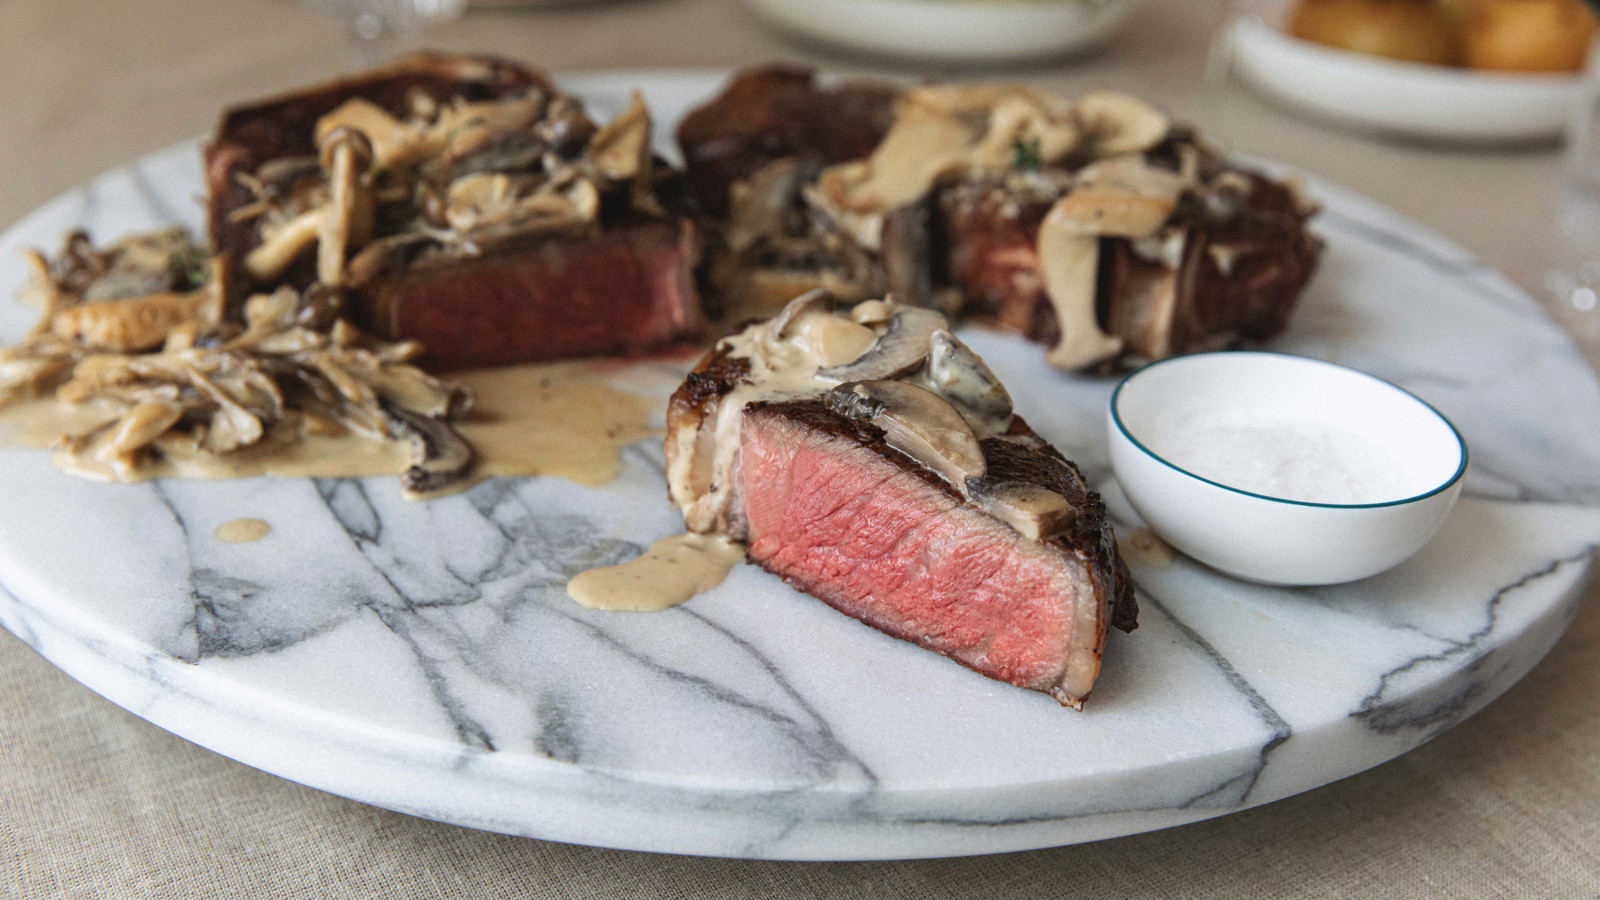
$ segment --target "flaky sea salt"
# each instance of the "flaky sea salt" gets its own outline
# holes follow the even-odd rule
[[[1361,434],[1301,420],[1288,420],[1239,414],[1174,417],[1161,422],[1146,439],[1150,449],[1173,464],[1210,481],[1257,494],[1303,502],[1349,505],[1394,501],[1407,496],[1400,465],[1389,450]]]

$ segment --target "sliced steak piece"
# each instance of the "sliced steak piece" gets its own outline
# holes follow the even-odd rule
[[[780,158],[794,158],[806,164],[824,165],[869,155],[890,125],[895,89],[888,84],[857,82],[826,89],[818,86],[813,70],[777,65],[741,71],[717,98],[687,114],[676,133],[689,172],[690,190],[704,211],[715,218],[727,214],[731,186]]]
[[[1102,503],[1077,470],[1012,413],[1010,398],[985,364],[948,331],[948,322],[935,312],[871,300],[847,314],[832,312],[827,296],[815,292],[792,301],[778,316],[730,335],[706,356],[675,393],[668,408],[666,450],[669,494],[691,531],[720,534],[748,544],[748,558],[797,587],[880,630],[943,654],[987,676],[1050,694],[1064,704],[1079,707],[1093,686],[1109,624],[1130,631],[1137,621],[1133,588]]]
[[[337,294],[345,317],[387,339],[417,339],[426,349],[424,364],[435,369],[457,369],[607,354],[636,354],[703,337],[706,324],[693,276],[700,259],[700,231],[685,214],[684,180],[649,153],[650,117],[641,100],[604,128],[537,70],[487,57],[416,54],[380,68],[229,110],[206,148],[209,231],[223,264],[224,290],[236,318],[247,295],[287,284],[302,290],[315,284]],[[294,241],[262,240],[270,226],[274,235],[302,235]]]
[[[1122,339],[1124,361],[1151,361],[1183,353],[1268,341],[1287,327],[1298,298],[1314,272],[1322,242],[1304,228],[1307,213],[1288,188],[1256,174],[1231,171],[1199,187],[1197,195],[1185,199],[1160,238],[1138,243],[1124,238],[1102,238],[1096,295],[1096,318],[1103,331]],[[1020,202],[1001,185],[978,183],[954,186],[941,193],[940,210],[950,246],[948,278],[967,299],[967,313],[1051,345],[1061,333],[1039,269],[1038,229],[1051,204],[1047,202]]]
[[[619,228],[585,241],[552,241],[526,252],[502,254],[409,269],[375,279],[362,288],[368,326],[390,339],[414,338],[425,345],[424,365],[445,370],[597,355],[638,354],[701,336],[706,326],[692,281],[697,248],[693,226],[683,222],[641,224]]]
[[[817,399],[752,405],[743,418],[738,477],[749,559],[797,588],[886,633],[936,651],[988,677],[1053,695],[1062,704],[1081,708],[1098,674],[1108,624],[1131,627],[1134,611],[1131,582],[1120,559],[1099,498],[1085,488],[1077,470],[1058,456],[995,437],[983,443],[991,468],[1063,493],[1078,513],[1071,531],[1043,541],[1032,540],[971,504],[884,443],[880,429],[835,414]]]

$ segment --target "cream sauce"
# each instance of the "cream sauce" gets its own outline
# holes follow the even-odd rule
[[[660,401],[609,386],[617,364],[597,361],[576,361],[456,373],[451,377],[464,383],[476,396],[474,409],[457,428],[478,454],[474,477],[551,475],[592,487],[608,483],[622,471],[621,449],[661,432],[652,424],[660,414]],[[132,474],[96,457],[93,446],[78,454],[54,453],[54,463],[66,471],[103,481],[136,481],[171,477],[215,479],[270,475],[286,477],[351,477],[397,475],[410,464],[405,448],[396,442],[349,433],[272,438],[221,456],[202,452],[173,434],[156,441],[161,457],[144,461]],[[74,406],[47,397],[0,407],[0,445],[53,448],[63,435],[83,434],[117,419],[117,411],[91,405]]]
[[[659,611],[675,606],[721,583],[731,568],[745,558],[743,545],[715,535],[686,533],[672,535],[657,541],[643,556],[619,565],[593,569],[580,573],[569,582],[567,590],[572,599],[587,608],[620,611]]]
[[[266,521],[256,518],[237,518],[225,522],[218,526],[214,533],[219,540],[228,543],[248,543],[264,539],[272,530],[272,526]]]
[[[663,404],[659,399],[616,389],[607,383],[617,364],[592,360],[556,363],[471,371],[452,374],[475,394],[475,408],[456,428],[478,454],[477,477],[550,475],[588,486],[601,486],[615,479],[622,470],[621,452],[626,447],[661,433],[658,422]]]
[[[877,332],[847,316],[816,308],[794,317],[781,335],[772,327],[781,317],[769,320],[722,339],[731,356],[750,362],[749,380],[739,384],[718,404],[710,422],[683,426],[670,437],[673,442],[667,474],[669,497],[684,511],[686,526],[692,533],[723,530],[731,492],[725,489],[739,445],[738,436],[744,408],[753,401],[801,398],[824,394],[838,382],[818,375],[818,370],[852,361],[877,339]],[[697,452],[704,433],[711,436],[710,452]]]
[[[1141,566],[1164,567],[1170,566],[1175,560],[1177,551],[1157,534],[1147,528],[1136,528],[1125,538],[1118,541],[1120,552],[1131,565]]]

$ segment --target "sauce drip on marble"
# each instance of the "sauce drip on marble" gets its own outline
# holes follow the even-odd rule
[[[656,541],[646,553],[636,559],[617,565],[584,571],[571,579],[567,587],[569,596],[584,607],[614,611],[658,611],[670,608],[720,584],[734,565],[744,560],[744,546],[719,536],[694,533],[679,533]]]
[[[250,543],[263,539],[271,533],[273,527],[267,522],[258,518],[245,517],[228,520],[217,527],[214,533],[217,538],[226,543]]]

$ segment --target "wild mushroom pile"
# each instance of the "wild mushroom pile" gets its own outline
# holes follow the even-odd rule
[[[232,222],[254,222],[260,242],[243,258],[243,273],[255,284],[306,280],[294,270],[296,263],[314,256],[314,280],[325,287],[353,291],[393,265],[434,259],[481,255],[486,251],[556,237],[576,238],[598,233],[603,205],[659,216],[655,188],[660,175],[650,148],[651,119],[637,92],[627,110],[610,124],[598,128],[574,98],[531,87],[514,95],[491,101],[439,100],[420,90],[410,93],[408,114],[400,118],[363,97],[352,98],[323,116],[314,126],[318,155],[274,158],[238,178],[254,198],[231,213]]]
[[[95,250],[81,231],[68,235],[63,251],[53,262],[31,251],[32,278],[27,292],[41,305],[41,320],[23,342],[0,351],[0,404],[55,391],[57,399],[74,404],[94,403],[115,413],[113,420],[86,433],[63,436],[59,449],[68,464],[84,462],[121,480],[135,480],[152,456],[222,455],[246,447],[347,432],[404,443],[411,460],[400,481],[409,493],[439,491],[465,476],[473,460],[470,448],[449,425],[467,410],[471,400],[462,389],[407,364],[423,350],[416,342],[385,342],[372,338],[339,317],[339,293],[316,285],[303,291],[287,286],[249,297],[238,322],[224,316],[218,281],[193,268],[205,256],[178,230],[132,237],[106,250]]]

